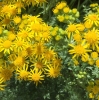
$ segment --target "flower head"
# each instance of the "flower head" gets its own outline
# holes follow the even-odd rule
[[[73,49],[69,50],[70,55],[71,54],[75,54],[73,56],[73,58],[81,56],[88,55],[87,52],[90,52],[92,50],[87,50],[88,46],[89,45],[85,44],[84,40],[82,43],[74,46],[75,45],[69,44],[72,48],[73,46]]]
[[[35,69],[31,69],[29,76],[29,80],[34,81],[34,82],[36,85],[37,87],[38,83],[41,83],[42,80],[44,80],[44,75],[42,75],[42,71],[37,69],[36,67]]]
[[[97,26],[99,25],[99,18],[98,14],[94,13],[90,13],[92,14],[88,14],[85,18],[84,20],[87,22],[88,22],[93,25],[93,24]]]
[[[49,65],[51,66],[47,66],[49,67],[45,69],[46,71],[47,76],[53,78],[55,78],[59,76],[60,74],[61,67],[52,65]]]

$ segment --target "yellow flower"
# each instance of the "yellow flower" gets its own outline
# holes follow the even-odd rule
[[[58,10],[63,9],[63,7],[64,7],[68,4],[66,2],[62,1],[63,2],[58,2],[57,6],[56,4],[56,9],[60,9]]]
[[[30,37],[31,39],[29,32],[27,30],[23,29],[21,30],[17,33],[17,37],[21,37],[23,39],[27,41],[30,41]]]
[[[64,9],[63,7],[63,12],[66,13],[68,13],[70,9],[69,7],[65,7]]]
[[[79,31],[78,32],[77,28],[75,24],[69,24],[67,28],[66,27],[66,32],[69,39],[73,33],[78,33]]]
[[[69,26],[68,24],[67,30],[70,32],[75,32],[76,30],[76,25],[74,24],[70,24]]]
[[[51,38],[49,30],[48,32],[43,32],[41,38],[42,36],[42,41],[46,41],[47,43]]]
[[[98,48],[99,38],[99,31],[95,29],[91,29],[93,30],[89,30],[85,35],[85,37],[84,37],[90,47],[92,47],[93,50],[96,48],[94,47]]]
[[[4,54],[6,53],[10,54],[11,51],[13,51],[13,46],[12,41],[8,40],[4,40],[0,41],[0,52],[2,52],[3,50]]]
[[[4,67],[6,68],[1,68],[0,71],[0,78],[1,76],[4,80],[5,81],[10,80],[11,76],[12,78],[13,72],[12,74],[13,70],[9,68]]]
[[[30,60],[31,64],[32,62],[31,67],[32,67],[36,68],[42,71],[44,71],[44,66],[45,68],[47,64],[48,64],[46,60],[42,57],[36,57],[38,58],[32,57]]]
[[[60,11],[57,9],[53,9],[53,13],[56,14]]]
[[[25,61],[23,57],[22,56],[18,56],[14,61],[15,62],[13,62],[15,66],[22,67],[24,65]]]
[[[98,58],[98,53],[96,52],[91,52],[91,57],[94,59]]]
[[[27,71],[28,69],[28,65],[26,64],[24,64],[22,68],[18,68],[16,71],[17,76],[18,74],[18,79],[21,80],[27,80],[28,78],[29,72]]]
[[[44,58],[48,61],[52,60],[52,57],[54,60],[55,56],[57,56],[55,51],[54,50],[50,50],[52,49],[50,48],[46,50],[44,54]]]
[[[20,51],[25,50],[28,46],[28,42],[26,42],[23,38],[17,37],[14,42],[14,51],[19,53]]]
[[[85,55],[89,55],[86,53],[91,51],[92,50],[87,50],[88,44],[87,46],[83,40],[82,44],[79,44],[74,46],[73,44],[68,44],[72,47],[74,48],[70,50],[69,51],[70,54],[74,54],[73,57],[73,58],[78,57],[80,56],[85,57]]]
[[[58,15],[57,18],[60,22],[64,22],[65,17],[62,15]]]
[[[59,76],[60,74],[61,68],[59,66],[49,65],[48,64],[48,68],[45,68],[46,73],[48,77],[55,78]]]
[[[42,75],[42,71],[37,69],[36,67],[35,69],[31,69],[29,76],[29,80],[34,81],[34,82],[36,85],[37,87],[38,83],[41,83],[42,80],[44,80],[44,75]]]
[[[4,5],[1,10],[1,13],[5,15],[9,13],[8,12],[10,11],[9,5]]]
[[[98,3],[93,3],[89,5],[91,6],[89,7],[92,7],[93,8],[98,6]]]
[[[84,20],[86,21],[84,22],[90,22],[88,23],[94,25],[98,26],[99,24],[99,18],[98,14],[94,13],[90,13],[92,14],[87,14],[89,15],[85,16]]]
[[[99,91],[98,85],[97,87],[96,85],[92,87],[92,92],[95,94],[97,94]]]
[[[19,16],[15,16],[13,19],[13,20],[15,24],[19,24],[21,22],[21,18]]]
[[[73,37],[76,42],[80,42],[82,39],[81,35],[78,33],[77,33],[73,35]]]

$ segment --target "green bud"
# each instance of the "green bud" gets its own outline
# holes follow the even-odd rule
[[[83,72],[79,72],[79,74],[83,74]]]
[[[84,72],[83,72],[84,75],[88,73]]]
[[[8,32],[8,30],[4,30],[3,33],[4,34],[6,35]]]
[[[78,11],[75,15],[75,17],[79,18],[78,17],[80,16]]]
[[[82,78],[81,75],[78,74],[77,76],[78,78]]]

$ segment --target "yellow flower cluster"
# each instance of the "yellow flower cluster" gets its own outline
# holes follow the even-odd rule
[[[76,8],[70,9],[65,1],[60,1],[62,2],[58,2],[56,6],[53,10],[53,12],[56,16],[58,20],[59,21],[64,23],[68,23],[73,22],[77,19],[78,19],[79,15],[79,13]]]
[[[21,16],[21,8],[25,8],[24,4],[28,4],[32,3],[34,6],[34,4],[38,4],[47,1],[45,0],[3,0],[3,1],[0,7],[0,13],[1,11],[0,18],[1,22],[0,23],[0,90],[3,90],[3,87],[6,86],[1,84],[4,82],[9,81],[12,77],[16,76],[16,80],[18,80],[29,81],[29,82],[33,81],[36,85],[37,86],[40,81],[41,84],[41,81],[45,79],[45,77],[55,78],[59,76],[60,75],[61,67],[61,60],[58,56],[53,47],[51,47],[50,43],[52,36],[51,38],[50,26],[49,26],[45,23],[43,21],[39,16],[34,16],[26,14],[25,14]],[[2,5],[3,3],[3,7]]]
[[[89,93],[89,98],[97,100],[99,100],[99,94],[98,96],[99,92],[99,80],[98,79],[94,81],[96,82],[89,82],[89,84],[86,89],[87,89],[87,90]]]
[[[66,30],[66,35],[67,35],[70,42],[69,45],[72,49],[69,49],[69,53],[74,56],[72,56],[72,57],[74,61],[77,60],[78,60],[79,63],[79,60],[77,59],[81,59],[82,62],[85,62],[91,65],[95,65],[94,64],[98,67],[99,67],[99,55],[98,57],[99,49],[99,27],[98,29],[99,25],[99,16],[98,12],[89,12],[84,18],[83,22],[77,23],[71,23],[66,27],[65,32]]]

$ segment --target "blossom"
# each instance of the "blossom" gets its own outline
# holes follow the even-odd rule
[[[79,30],[78,32],[76,24],[74,24],[70,23],[66,29],[66,31],[68,38],[70,38],[72,34],[77,33],[79,33]]]
[[[31,64],[32,62],[31,67],[32,67],[36,68],[42,71],[44,71],[44,69],[48,64],[46,60],[43,58],[45,57],[39,56],[37,58],[33,57],[30,59]]]
[[[89,22],[89,24],[92,24],[93,26],[93,24],[97,26],[99,25],[99,18],[98,14],[94,13],[89,13],[88,15],[84,17],[85,22]]]
[[[45,67],[46,74],[48,77],[55,78],[59,76],[60,74],[61,67],[52,65],[49,65],[46,69]]]
[[[16,69],[16,74],[18,75],[18,79],[21,80],[28,80],[28,74],[29,76],[28,68],[28,64],[24,64],[21,68]]]
[[[12,41],[8,40],[1,40],[0,43],[0,52],[2,52],[3,50],[4,54],[6,53],[10,54],[11,51],[13,51],[13,45]]]
[[[10,80],[10,78],[11,78],[13,74],[12,75],[13,70],[9,68],[8,68],[4,67],[6,68],[1,68],[0,71],[0,77],[4,79],[4,81]]]
[[[22,67],[23,66],[25,62],[24,57],[20,56],[16,57],[16,58],[13,62],[15,66]]]
[[[31,69],[29,76],[29,80],[34,82],[36,85],[37,86],[39,82],[40,84],[43,79],[44,81],[44,75],[42,75],[42,71],[37,69],[36,67],[35,69]]]
[[[56,55],[56,52],[52,49],[50,48],[46,50],[45,51],[44,55],[43,55],[46,60],[48,61],[52,60],[52,57],[54,59]]]
[[[57,18],[60,22],[64,22],[65,17],[62,15],[58,15]]]
[[[70,54],[74,54],[73,57],[73,58],[77,57],[78,58],[80,56],[86,57],[84,56],[89,54],[86,52],[88,52],[92,51],[87,49],[88,47],[87,43],[86,45],[84,41],[81,42],[83,43],[75,45],[71,44],[68,45],[74,48],[70,50],[69,51]]]
[[[26,49],[28,46],[28,42],[26,42],[23,38],[19,37],[17,37],[14,42],[13,45],[14,43],[14,50],[15,52],[19,52]]]
[[[19,16],[15,16],[13,19],[13,20],[15,24],[19,24],[21,22],[21,18]]]
[[[68,13],[70,10],[70,8],[68,7],[64,7],[63,10],[64,13]]]
[[[95,47],[98,48],[99,38],[99,30],[96,30],[94,27],[93,29],[88,31],[85,35],[84,37],[87,42],[87,43],[94,51]]]
[[[98,53],[96,52],[91,52],[91,57],[94,59],[98,58]]]

